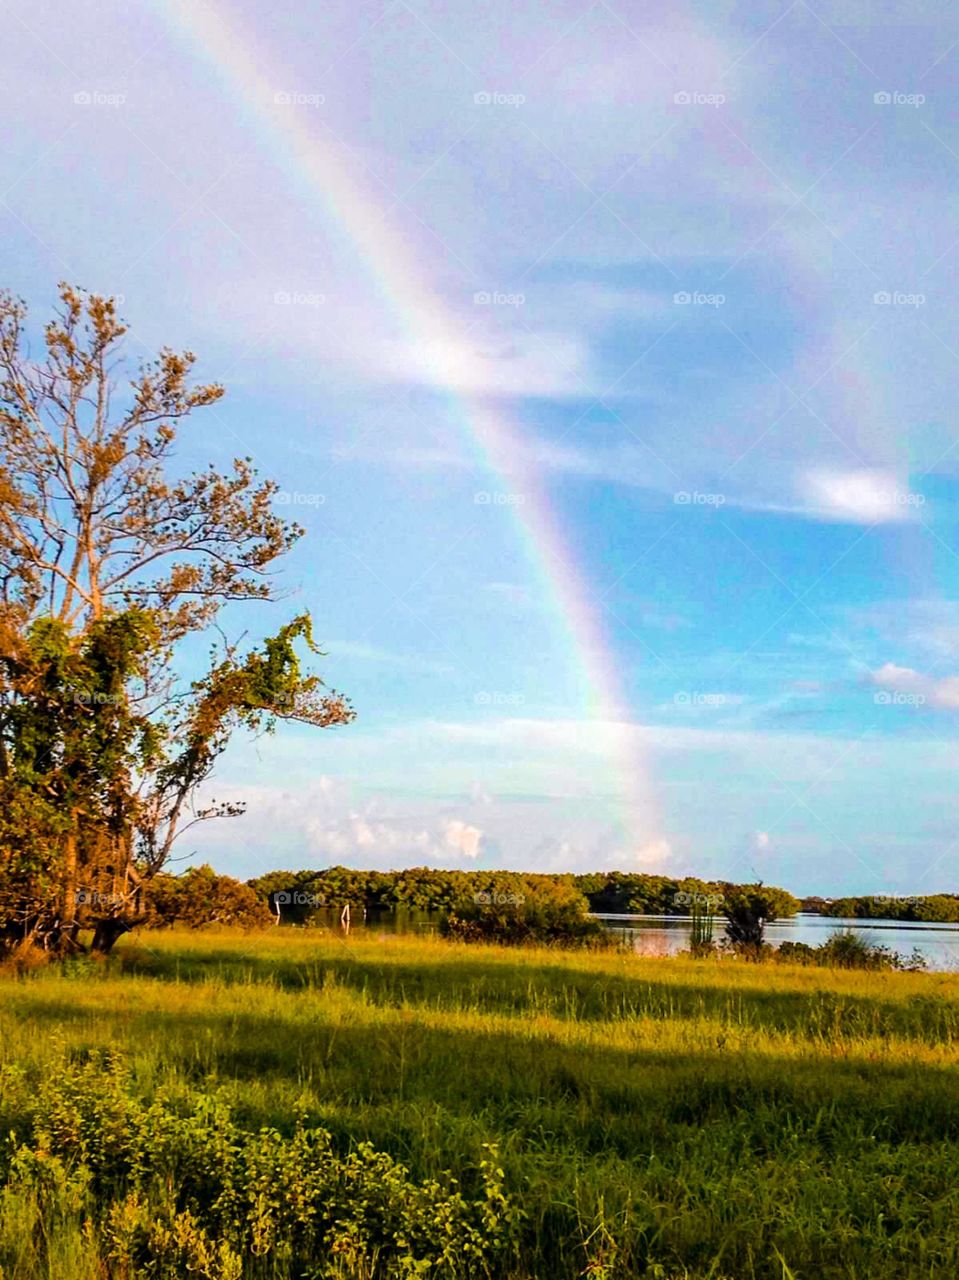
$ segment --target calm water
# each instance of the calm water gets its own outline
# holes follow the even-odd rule
[[[881,944],[906,955],[917,949],[932,970],[959,970],[959,924],[921,923],[902,923],[885,920],[833,918],[799,913],[795,918],[767,926],[766,937],[774,946],[788,939],[818,946],[838,929],[851,928],[872,943]],[[603,914],[597,917],[610,929],[632,943],[637,951],[651,955],[671,955],[689,947],[690,927],[689,917],[675,917]],[[371,913],[364,920],[361,913],[353,913],[352,930],[367,929],[390,933],[413,933],[436,932],[440,915],[425,911],[403,910]],[[339,912],[321,911],[316,913],[317,922],[332,928],[339,928]],[[724,921],[718,918],[715,923],[715,938],[722,938]]]
[[[819,945],[838,929],[852,929],[870,943],[883,945],[908,956],[915,949],[925,958],[929,968],[935,970],[959,969],[959,924],[911,923],[884,920],[825,917],[809,914],[801,914],[766,927],[766,940],[774,946],[787,940]],[[691,924],[689,918],[634,915],[600,915],[603,924],[632,941],[636,949],[644,954],[674,954],[689,946]],[[716,918],[714,934],[717,939],[723,936],[724,920]]]

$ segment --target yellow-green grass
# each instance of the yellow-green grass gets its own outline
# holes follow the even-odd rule
[[[436,939],[275,931],[261,935],[158,933],[127,939],[105,967],[86,962],[0,979],[0,1069],[11,1083],[0,1095],[0,1133],[26,1134],[31,1091],[67,1057],[99,1045],[122,1052],[145,1099],[163,1085],[175,1095],[209,1091],[227,1099],[242,1126],[292,1132],[298,1110],[330,1131],[341,1150],[364,1139],[401,1160],[420,1180],[449,1170],[468,1183],[490,1141],[497,1143],[509,1197],[525,1214],[510,1277],[643,1276],[747,1280],[758,1277],[880,1279],[959,1276],[959,976],[854,972],[694,960],[453,945]],[[20,1247],[9,1216],[0,1226],[0,1259],[5,1280],[101,1276],[94,1251],[56,1258]]]

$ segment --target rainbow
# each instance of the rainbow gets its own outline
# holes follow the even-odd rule
[[[430,363],[430,381],[439,386],[474,387],[483,385],[483,368],[464,337],[455,336],[461,327],[437,294],[407,244],[383,218],[381,207],[365,190],[337,147],[306,124],[303,112],[271,110],[277,85],[284,79],[269,72],[260,49],[243,37],[231,19],[207,0],[153,0],[174,34],[185,40],[194,56],[210,67],[262,137],[274,160],[312,203],[317,202],[345,234],[381,296]],[[524,495],[522,504],[511,505],[528,561],[572,659],[584,709],[607,747],[616,790],[622,801],[621,821],[627,849],[638,857],[656,855],[659,824],[637,729],[628,712],[600,612],[566,542],[516,427],[478,394],[448,392],[477,460],[505,491]]]

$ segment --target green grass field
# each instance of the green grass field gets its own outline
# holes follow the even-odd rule
[[[218,1280],[258,1277],[484,1276],[510,1278],[651,1276],[703,1280],[956,1277],[959,1273],[959,976],[857,972],[458,946],[430,939],[273,933],[261,936],[170,933],[130,938],[103,969],[89,963],[0,977],[0,1128],[5,1189],[0,1207],[0,1276],[7,1280],[196,1275]],[[320,1241],[303,1186],[322,1175],[326,1235]],[[317,1125],[332,1135],[324,1172],[304,1133]],[[349,1160],[364,1141],[403,1165],[377,1166],[373,1152]]]

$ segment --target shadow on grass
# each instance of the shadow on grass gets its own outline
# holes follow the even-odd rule
[[[341,955],[328,955],[306,962],[271,954],[257,955],[253,947],[174,955],[159,951],[133,950],[122,957],[123,972],[185,982],[267,983],[288,991],[317,989],[330,982],[361,994],[373,1004],[386,1007],[400,1005],[472,1010],[505,1015],[536,1014],[587,1022],[618,1022],[639,1017],[670,1019],[699,1016],[719,1019],[732,1025],[829,1038],[863,1036],[900,1037],[934,1045],[959,1043],[959,1002],[934,994],[909,1000],[843,992],[765,990],[715,982],[716,969],[703,970],[708,980],[701,985],[603,972],[591,973],[563,966],[563,952],[556,952],[556,961],[548,964],[517,951],[515,962],[489,961],[481,954],[432,960],[427,953],[414,961],[401,961],[388,954],[344,945]]]
[[[643,1158],[680,1139],[700,1140],[704,1130],[717,1128],[743,1153],[769,1152],[788,1142],[812,1137],[825,1146],[866,1141],[931,1142],[959,1140],[959,1097],[954,1069],[838,1058],[828,1054],[798,1058],[725,1051],[720,1043],[714,1051],[644,1048],[632,1050],[600,1043],[568,1045],[532,1032],[523,1020],[508,1029],[430,1027],[416,1017],[377,1021],[375,1008],[359,1011],[365,1021],[284,1019],[281,1014],[189,1009],[136,1008],[135,1003],[96,1009],[23,991],[5,1013],[45,1035],[84,1022],[92,1033],[84,1042],[107,1042],[125,1053],[155,1055],[164,1070],[204,1087],[233,1083],[299,1088],[347,1115],[358,1109],[384,1107],[441,1108],[447,1115],[546,1146]]]

